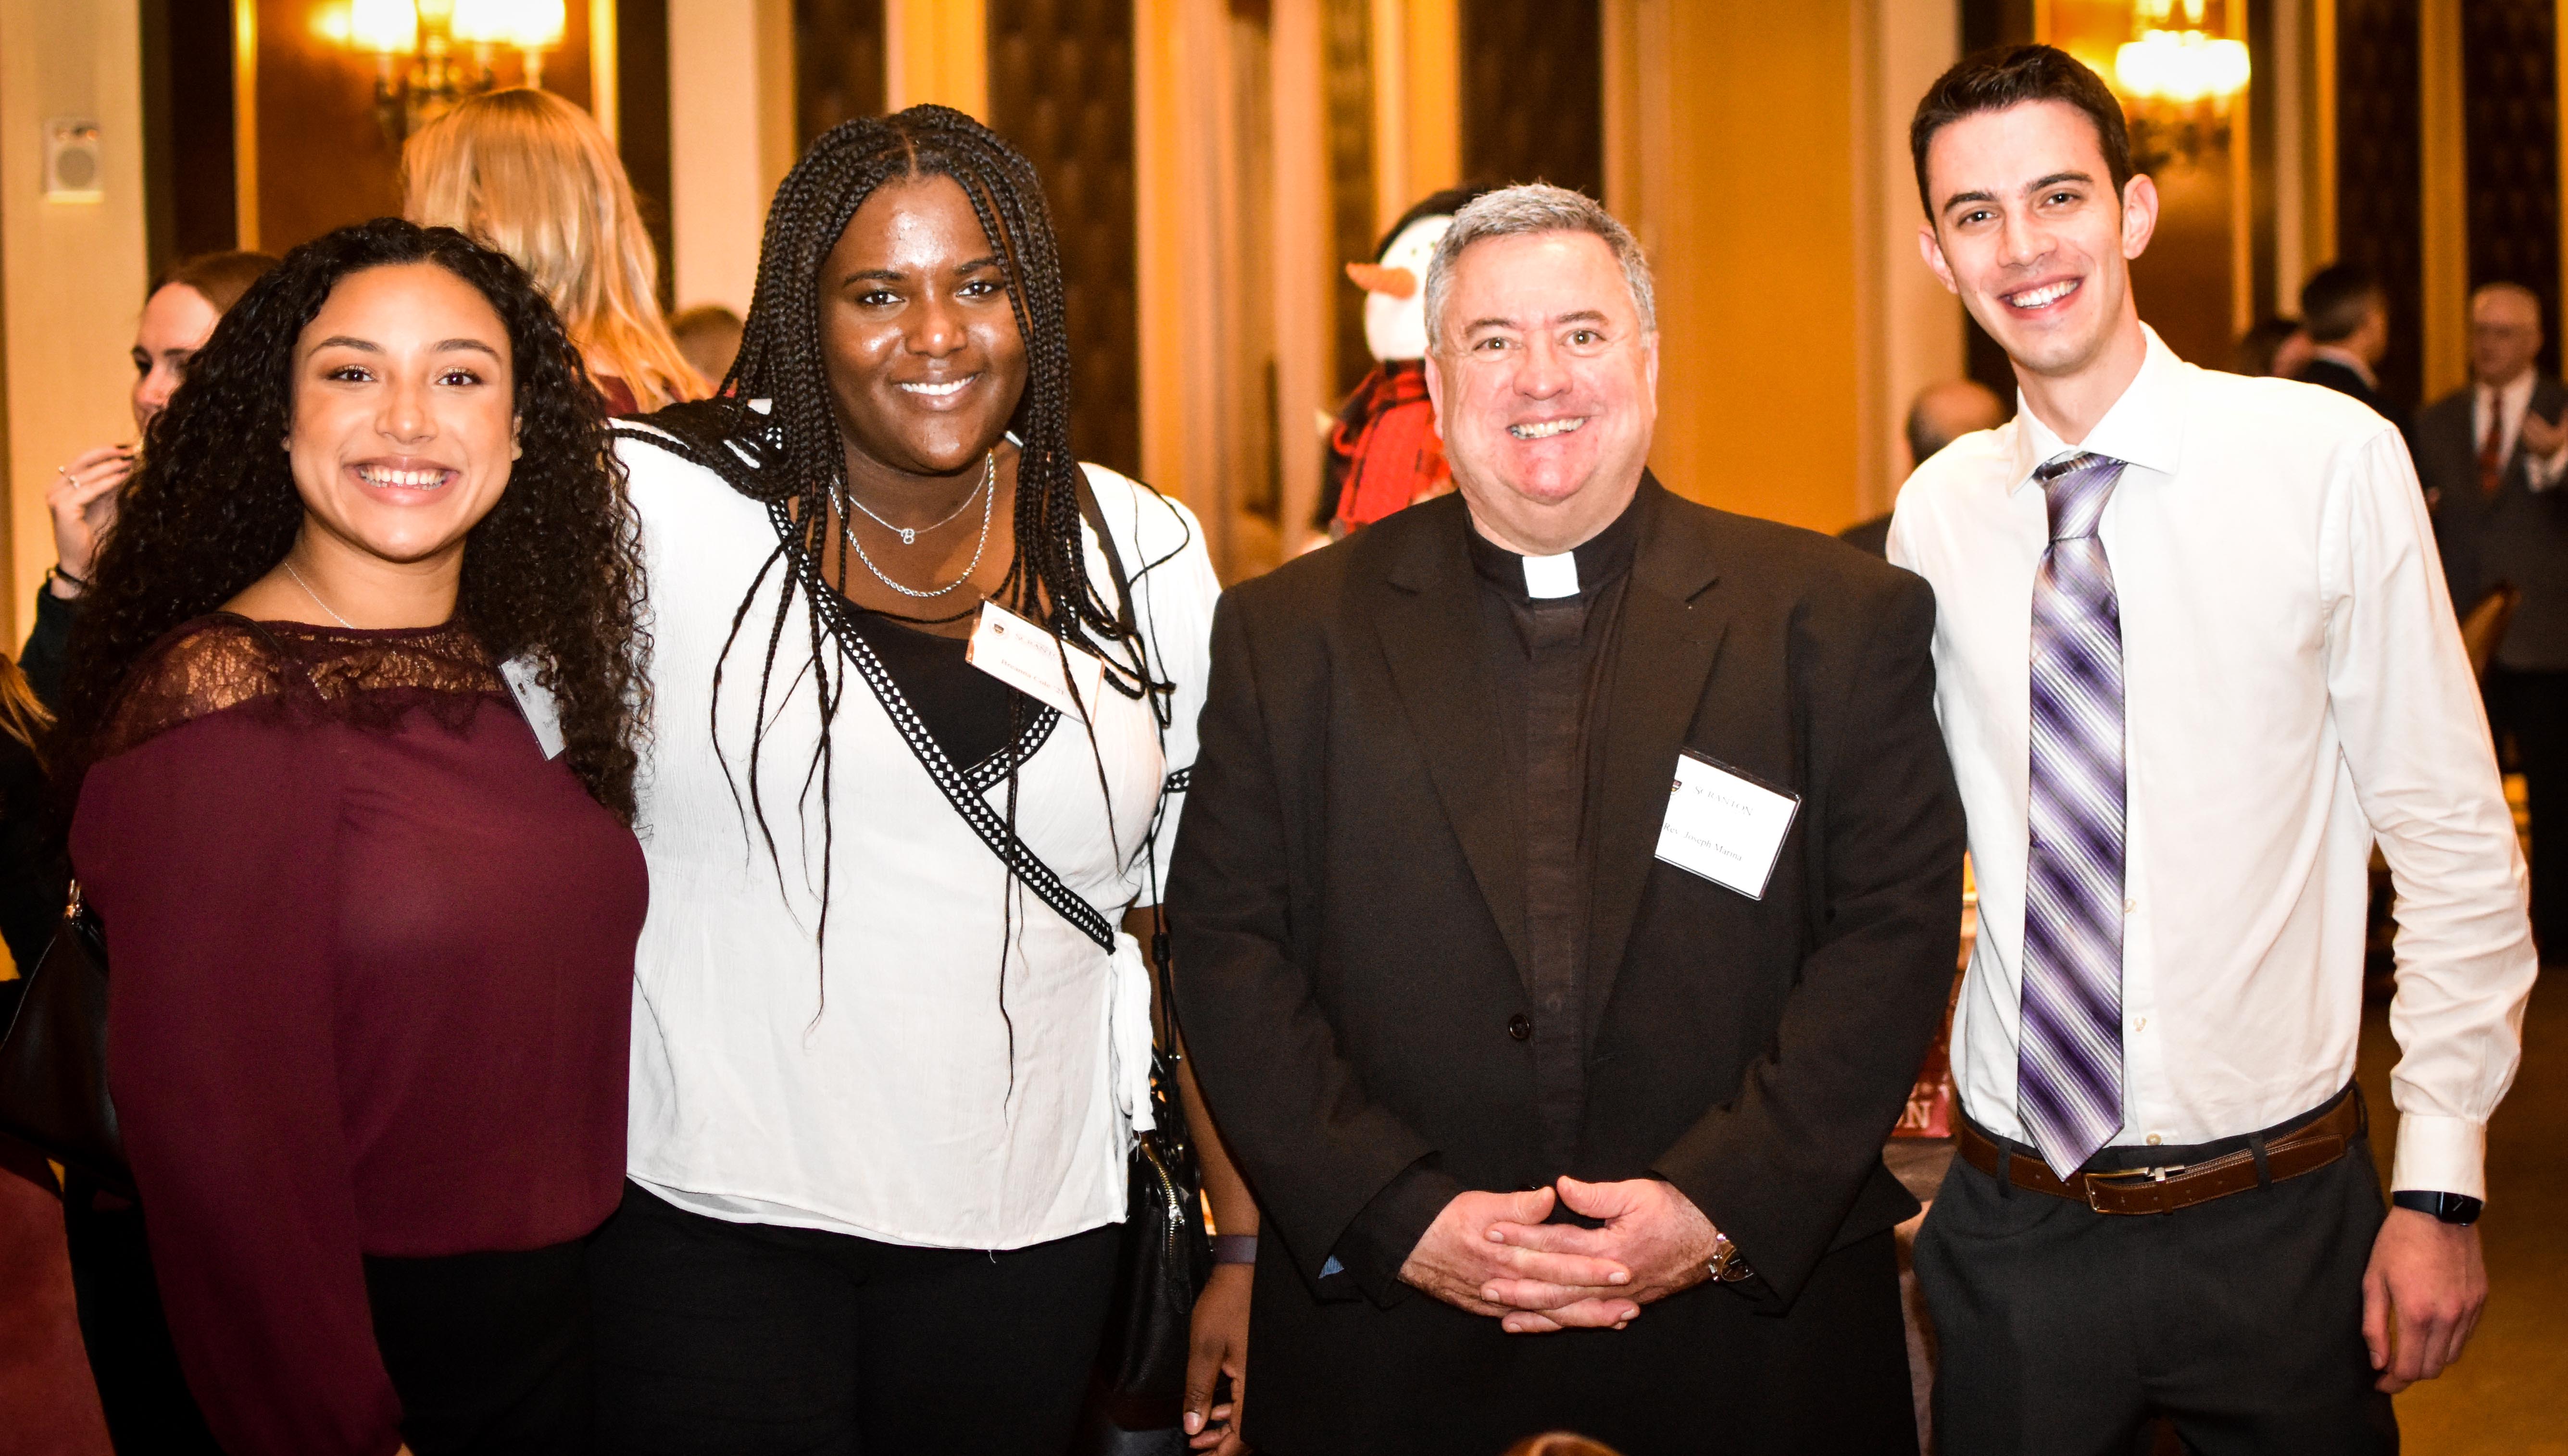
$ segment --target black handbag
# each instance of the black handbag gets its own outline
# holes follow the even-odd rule
[[[1190,1312],[1211,1272],[1212,1256],[1204,1219],[1201,1173],[1176,1096],[1174,1038],[1168,1032],[1167,936],[1162,927],[1151,937],[1150,956],[1159,1009],[1154,1027],[1150,1096],[1155,1128],[1135,1135],[1128,1171],[1128,1199],[1113,1307],[1100,1359],[1097,1410],[1114,1429],[1112,1438],[1091,1449],[1133,1451],[1165,1443],[1172,1432],[1176,1451],[1187,1444],[1179,1428],[1190,1343]]]
[[[0,1041],[0,1131],[31,1145],[53,1159],[85,1173],[114,1192],[131,1196],[134,1187],[107,1078],[108,959],[99,920],[85,905],[75,880],[63,920],[25,984],[18,1008]]]
[[[1113,1307],[1100,1358],[1098,1391],[1091,1415],[1104,1418],[1090,1449],[1106,1456],[1140,1456],[1146,1452],[1183,1453],[1188,1444],[1180,1426],[1194,1304],[1209,1278],[1213,1260],[1205,1223],[1201,1173],[1178,1097],[1169,944],[1163,905],[1155,910],[1147,952],[1155,995],[1149,1093],[1154,1129],[1136,1134],[1127,1169],[1127,1203]],[[1118,616],[1124,631],[1133,630],[1132,588],[1095,495],[1084,487],[1080,493],[1081,511],[1100,542],[1118,595]]]

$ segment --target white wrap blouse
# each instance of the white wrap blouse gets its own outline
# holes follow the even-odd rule
[[[867,682],[823,632],[832,685],[845,688],[831,730],[827,921],[820,937],[823,812],[813,766],[820,725],[806,604],[798,593],[777,652],[752,803],[752,730],[783,575],[768,507],[627,428],[618,442],[642,525],[650,596],[652,726],[639,784],[640,831],[651,878],[650,908],[637,951],[628,1159],[631,1177],[683,1209],[727,1220],[818,1229],[904,1245],[1001,1250],[1066,1237],[1124,1217],[1129,1132],[1147,1124],[1148,979],[1140,949],[1120,932],[1112,955],[1017,881],[948,801]],[[1061,716],[1017,772],[1015,831],[1070,889],[1116,925],[1128,905],[1154,903],[1174,837],[1205,684],[1216,579],[1196,521],[1184,506],[1106,468],[1085,467],[1131,593],[1152,674],[1176,686],[1164,728],[1149,703],[1104,692],[1093,728]],[[1003,816],[1008,793],[1003,754],[986,765],[955,765]],[[1115,579],[1091,529],[1087,570],[1111,602]]]

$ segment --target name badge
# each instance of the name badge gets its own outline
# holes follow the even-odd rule
[[[1670,797],[1656,852],[1657,858],[1756,900],[1761,901],[1785,836],[1797,812],[1800,796],[1780,790],[1689,748],[1677,759]]]
[[[557,703],[553,694],[538,681],[534,665],[523,657],[502,663],[499,672],[547,759],[559,756],[565,747]]]
[[[1103,663],[1096,656],[1059,638],[1037,624],[986,600],[967,646],[967,659],[973,666],[1065,714],[1086,721],[1086,705],[1095,702],[1102,683]]]

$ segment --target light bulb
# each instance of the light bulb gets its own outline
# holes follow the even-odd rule
[[[352,44],[358,49],[383,55],[406,54],[415,50],[418,43],[418,14],[411,0],[353,0],[348,13],[347,33]]]

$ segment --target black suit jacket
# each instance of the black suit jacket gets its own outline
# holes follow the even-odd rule
[[[2524,594],[2495,658],[2503,666],[2530,671],[2568,671],[2568,480],[2539,493],[2531,490],[2526,456],[2519,445],[2506,461],[2497,494],[2490,498],[2479,489],[2472,389],[2466,387],[2420,412],[2413,446],[2419,478],[2431,499],[2436,537],[2455,610],[2464,612],[2498,584],[2512,584]],[[2536,380],[2529,411],[2555,422],[2568,407],[2568,390],[2557,379]]]
[[[1649,481],[1607,706],[1591,923],[1588,1097],[1579,1152],[1568,1168],[1544,1162],[1530,1047],[1508,1025],[1530,1011],[1518,961],[1523,873],[1495,704],[1483,686],[1479,612],[1460,496],[1423,503],[1224,595],[1215,619],[1210,693],[1169,889],[1181,1025],[1211,1111],[1263,1210],[1248,1438],[1269,1450],[1466,1450],[1503,1427],[1460,1428],[1504,1404],[1559,1425],[1582,1361],[1601,1360],[1702,1420],[1712,1361],[1750,1357],[1767,1382],[1794,1382],[1785,1346],[1846,1399],[1866,1376],[1830,1351],[1828,1328],[1853,1302],[1896,1324],[1886,1238],[1860,1298],[1827,1273],[1830,1252],[1888,1229],[1917,1208],[1878,1157],[1944,1007],[1958,943],[1964,820],[1932,706],[1932,594],[1923,581],[1822,536],[1689,504]],[[1664,1176],[1737,1241],[1762,1278],[1758,1295],[1704,1285],[1651,1308],[1623,1333],[1522,1337],[1422,1296],[1376,1305],[1322,1271],[1367,1203],[1414,1164],[1480,1191],[1537,1188],[1565,1172],[1588,1180]],[[1691,746],[1802,797],[1764,899],[1753,900],[1654,859],[1679,747]],[[1883,1382],[1905,1408],[1897,1355]]]
[[[2354,398],[2397,426],[2413,450],[2412,420],[2408,412],[2391,401],[2354,369],[2329,359],[2314,359],[2302,367],[2294,378],[2299,382],[2321,386]]]

